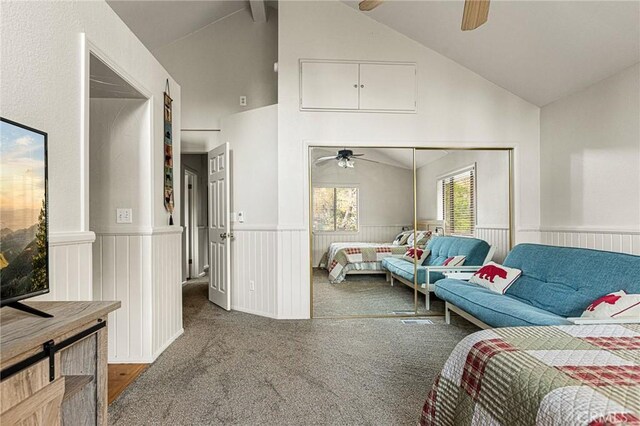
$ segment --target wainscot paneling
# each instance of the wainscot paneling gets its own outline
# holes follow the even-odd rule
[[[509,249],[509,231],[508,227],[496,226],[477,226],[475,229],[475,237],[484,240],[496,249],[495,253],[492,260],[500,264],[502,262],[508,253]]]
[[[181,237],[182,227],[168,227],[154,230],[151,242],[151,291],[153,304],[152,309],[152,327],[153,331],[152,346],[153,359],[157,358],[175,339],[183,333],[182,316],[181,252]]]
[[[93,249],[93,300],[121,300],[121,308],[109,315],[109,346],[108,359],[110,363],[152,363],[168,345],[183,332],[182,324],[181,249],[181,227],[169,227],[152,229],[97,233]]]
[[[96,234],[96,240],[93,246],[93,291],[95,300],[117,300],[121,302],[121,308],[109,314],[109,339],[108,356],[109,362],[149,362],[151,358],[151,341],[148,331],[150,324],[149,315],[150,309],[144,298],[149,296],[149,291],[145,286],[149,281],[149,276],[145,275],[148,251],[151,235]]]
[[[91,245],[95,239],[95,234],[91,232],[49,233],[49,261],[50,293],[32,299],[36,300],[79,301],[92,300],[93,294],[91,285],[92,267]]]
[[[231,309],[268,317],[277,317],[276,300],[278,233],[274,225],[273,229],[233,229],[234,238],[232,242],[232,296]]]
[[[571,228],[542,228],[540,231],[540,240],[542,244],[571,247],[585,248],[617,252],[640,255],[640,230],[619,230]]]
[[[358,232],[319,232],[313,234],[312,262],[315,267],[320,263],[322,257],[327,250],[330,244],[334,242],[386,242],[390,243],[402,230],[403,226],[409,225],[361,225]]]
[[[310,317],[310,275],[309,242],[308,230],[292,228],[286,229],[281,227],[277,233],[277,319],[302,319]]]

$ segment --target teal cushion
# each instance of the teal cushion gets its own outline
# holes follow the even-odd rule
[[[534,326],[543,325],[554,325],[571,324],[565,318],[527,304],[506,295],[499,294],[478,285],[455,279],[442,279],[435,284],[435,292],[436,296],[456,306],[492,327]]]
[[[479,239],[473,238],[449,236],[432,237],[426,247],[430,250],[430,254],[422,265],[429,266],[442,266],[445,260],[450,257],[464,255],[465,259],[464,266],[478,266],[483,265],[490,248],[489,244],[485,241]]]
[[[382,260],[382,267],[386,269],[394,274],[403,278],[411,282],[415,281],[414,280],[414,263],[408,261],[401,258],[393,257],[387,257]],[[425,279],[426,273],[423,267],[418,267],[418,283],[424,283]]]
[[[609,293],[622,290],[628,293],[640,294],[640,256],[586,249],[550,246],[534,244],[518,244],[509,254],[504,262],[505,266],[522,270],[522,276],[507,290],[506,295],[514,299],[563,317],[578,317],[595,300]]]

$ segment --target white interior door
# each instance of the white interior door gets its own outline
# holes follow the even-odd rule
[[[210,260],[208,300],[225,309],[230,310],[231,303],[230,284],[231,280],[230,271],[230,244],[231,236],[230,223],[229,188],[230,184],[229,175],[229,144],[225,143],[208,152],[208,167],[209,237],[209,252]]]

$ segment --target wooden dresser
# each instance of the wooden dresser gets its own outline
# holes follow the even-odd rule
[[[0,385],[0,425],[107,425],[107,314],[119,308],[121,302],[27,302],[28,305],[51,314],[54,318],[42,318],[6,307],[0,309],[0,367],[2,374]]]

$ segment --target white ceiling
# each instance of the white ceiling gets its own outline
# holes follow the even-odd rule
[[[460,0],[444,1],[415,1],[388,0],[366,15],[461,64],[487,79],[532,103],[542,106],[618,72],[640,61],[640,1],[491,1],[488,23],[473,31],[463,32],[460,28],[464,2]],[[357,8],[358,1],[343,0],[351,7]]]
[[[209,24],[247,7],[250,3],[244,0],[222,1],[201,1],[179,0],[166,1],[144,0],[106,0],[111,7],[150,51],[157,49],[196,31]]]

